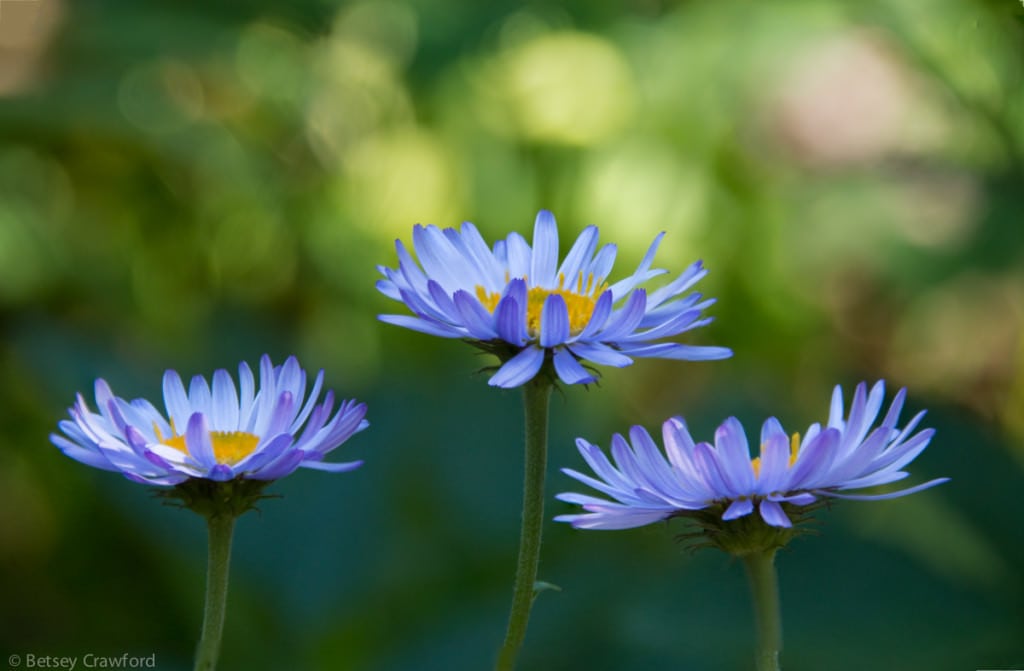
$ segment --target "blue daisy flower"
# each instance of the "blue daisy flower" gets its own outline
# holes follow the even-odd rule
[[[276,368],[266,354],[260,361],[258,388],[250,367],[244,362],[239,365],[238,387],[226,370],[216,370],[210,383],[201,376],[192,377],[187,392],[178,373],[169,369],[162,380],[166,415],[145,399],[125,400],[114,395],[106,380],[95,380],[95,398],[99,413],[91,411],[80,393],[69,411],[71,418],[58,423],[63,435],[51,434],[51,441],[70,458],[97,468],[117,472],[134,481],[152,485],[175,486],[193,478],[220,482],[237,479],[268,481],[281,478],[301,467],[340,473],[358,468],[363,462],[329,463],[322,460],[328,453],[368,426],[365,404],[351,400],[343,402],[333,416],[334,394],[329,390],[318,404],[325,374],[320,370],[307,396],[307,375],[293,356]]]
[[[597,478],[566,468],[563,472],[614,500],[575,493],[560,493],[559,500],[582,506],[586,513],[564,515],[554,518],[579,528],[618,529],[637,527],[693,511],[718,510],[722,521],[736,520],[757,510],[764,522],[773,527],[786,528],[793,526],[787,510],[796,515],[822,497],[875,500],[904,496],[946,482],[949,478],[939,478],[903,490],[876,494],[854,494],[849,491],[892,483],[909,475],[903,469],[926,448],[934,433],[933,429],[916,430],[925,413],[919,412],[902,428],[897,427],[907,391],[901,389],[878,426],[874,426],[884,400],[884,382],[877,382],[868,393],[865,383],[857,386],[848,416],[844,417],[842,389],[835,387],[827,425],[813,424],[803,435],[788,436],[776,418],[770,418],[762,424],[759,456],[751,458],[747,437],[741,424],[734,418],[727,419],[715,432],[714,444],[694,442],[683,419],[674,416],[663,424],[664,456],[646,430],[636,425],[629,431],[629,441],[617,433],[610,442],[614,466],[599,447],[579,438],[576,446]]]
[[[585,228],[559,265],[559,238],[554,215],[542,210],[536,217],[532,248],[517,232],[489,247],[471,222],[462,223],[461,229],[416,225],[412,234],[418,264],[400,241],[396,241],[399,268],[378,267],[385,278],[376,284],[381,293],[406,305],[414,315],[379,315],[382,321],[437,336],[469,340],[502,358],[502,365],[488,382],[493,386],[513,388],[532,380],[550,360],[559,379],[568,384],[588,384],[597,379],[581,362],[622,367],[632,364],[635,356],[688,360],[724,359],[733,354],[728,348],[656,342],[708,324],[712,320],[702,312],[715,302],[696,293],[684,294],[707,273],[698,260],[671,282],[649,293],[639,285],[668,271],[650,268],[664,234],[658,234],[634,274],[611,285],[607,283],[616,255],[616,245],[607,243],[598,250],[598,227]]]

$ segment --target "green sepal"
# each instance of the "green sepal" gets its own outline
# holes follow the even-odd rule
[[[740,558],[750,555],[775,551],[786,546],[792,539],[801,535],[818,532],[807,527],[816,520],[808,514],[826,504],[820,502],[807,506],[798,506],[781,502],[784,511],[794,525],[788,528],[776,527],[768,524],[755,512],[733,520],[723,520],[722,516],[727,506],[723,502],[702,510],[677,512],[673,517],[682,517],[689,520],[697,527],[694,531],[679,535],[679,539],[688,544],[688,548],[695,551],[705,547],[713,547]]]
[[[166,499],[165,504],[187,508],[209,519],[220,517],[236,518],[249,510],[255,509],[259,500],[272,497],[261,493],[272,481],[237,478],[226,481],[217,481],[201,478],[191,478],[169,489],[155,491],[155,495]]]

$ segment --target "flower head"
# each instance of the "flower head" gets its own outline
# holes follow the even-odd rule
[[[339,473],[357,468],[362,462],[326,463],[323,456],[369,425],[364,419],[366,405],[346,400],[332,417],[334,394],[329,390],[318,405],[324,374],[320,370],[307,397],[306,390],[307,376],[294,356],[275,368],[266,354],[260,360],[258,388],[247,363],[239,364],[238,388],[225,369],[215,371],[211,384],[201,376],[193,376],[187,392],[178,373],[169,369],[162,380],[166,416],[145,398],[128,401],[114,395],[104,379],[95,381],[95,399],[100,413],[91,412],[81,394],[69,411],[71,418],[58,423],[64,435],[52,434],[50,440],[68,456],[96,468],[119,472],[129,479],[146,484],[172,486],[193,479],[224,482],[235,479],[266,481],[281,478],[302,467]]]
[[[696,261],[675,280],[649,294],[638,285],[668,271],[650,268],[664,234],[658,234],[634,274],[611,285],[607,282],[617,251],[612,243],[597,249],[598,228],[586,227],[559,265],[559,242],[556,222],[550,211],[537,214],[532,247],[516,232],[489,248],[473,224],[464,222],[460,230],[417,225],[412,234],[419,265],[397,240],[398,269],[379,267],[386,279],[378,281],[377,288],[388,297],[405,304],[415,315],[380,315],[382,321],[442,337],[469,339],[500,356],[504,363],[490,380],[492,386],[517,387],[536,377],[549,356],[558,377],[567,384],[592,383],[596,378],[580,361],[622,367],[632,364],[634,356],[692,360],[723,359],[733,354],[728,348],[655,342],[710,323],[701,312],[715,301],[695,293],[682,295],[708,272]]]
[[[611,444],[612,464],[598,447],[578,438],[577,447],[597,479],[568,468],[562,471],[616,501],[574,493],[559,494],[558,499],[581,506],[587,512],[556,517],[579,528],[610,529],[632,528],[693,511],[709,511],[726,523],[748,515],[757,509],[762,520],[773,528],[791,528],[790,514],[800,515],[802,509],[823,497],[854,499],[887,499],[906,495],[948,481],[943,477],[907,489],[881,494],[848,494],[852,490],[887,484],[908,476],[902,469],[924,450],[935,432],[932,428],[914,432],[925,413],[920,411],[902,429],[897,426],[905,398],[905,389],[901,389],[878,426],[874,426],[884,399],[884,383],[880,381],[868,393],[864,382],[857,386],[849,413],[844,419],[842,389],[835,387],[827,425],[813,424],[803,435],[788,436],[776,418],[770,418],[762,425],[759,456],[751,458],[746,433],[736,418],[729,418],[715,431],[714,444],[694,442],[682,418],[671,418],[663,424],[664,456],[645,429],[636,425],[629,431],[630,442],[616,433]]]

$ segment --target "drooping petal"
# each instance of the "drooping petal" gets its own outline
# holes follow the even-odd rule
[[[624,367],[634,364],[633,359],[615,350],[608,346],[598,342],[592,343],[581,343],[577,342],[572,344],[569,349],[580,358],[588,360],[598,364],[619,367]]]
[[[722,520],[733,520],[749,514],[753,511],[753,503],[751,499],[747,498],[733,500],[722,516]]]
[[[537,347],[529,346],[504,363],[495,375],[490,378],[489,385],[507,388],[514,388],[526,383],[538,373],[544,361],[545,351]]]
[[[766,523],[772,526],[786,528],[792,527],[792,523],[778,502],[768,499],[760,501],[759,507],[759,511],[762,518]]]
[[[590,373],[580,364],[569,350],[565,348],[558,348],[554,350],[553,361],[555,370],[559,378],[568,384],[588,384],[596,381],[596,378]]]

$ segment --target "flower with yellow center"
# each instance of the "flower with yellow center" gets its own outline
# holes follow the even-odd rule
[[[412,232],[418,263],[397,240],[398,269],[379,267],[385,278],[376,285],[383,294],[406,305],[414,315],[380,315],[382,321],[442,337],[467,339],[502,357],[502,364],[490,381],[492,386],[517,387],[533,379],[547,362],[566,384],[586,384],[597,379],[581,362],[620,367],[632,364],[634,356],[691,360],[721,359],[732,355],[725,347],[695,346],[661,341],[711,322],[701,313],[714,302],[687,291],[707,273],[699,261],[690,265],[678,278],[649,293],[640,285],[667,271],[650,268],[664,233],[657,236],[634,274],[612,284],[607,283],[616,255],[616,247],[609,243],[598,249],[596,226],[586,227],[559,264],[559,242],[556,222],[551,212],[541,211],[536,217],[532,247],[516,232],[488,247],[475,227],[467,221],[459,230],[417,225]]]
[[[813,424],[802,436],[798,433],[789,438],[776,418],[770,418],[762,424],[760,454],[752,459],[743,426],[734,418],[727,419],[715,432],[714,444],[694,441],[681,417],[670,419],[663,424],[664,455],[643,427],[632,427],[628,441],[617,434],[611,444],[612,463],[598,447],[580,438],[576,445],[597,478],[567,468],[562,471],[614,500],[567,492],[557,498],[583,507],[584,513],[556,517],[579,528],[619,529],[639,526],[694,511],[717,510],[725,524],[758,510],[762,521],[772,527],[787,528],[793,525],[787,512],[794,513],[824,497],[852,499],[885,499],[907,495],[949,480],[943,477],[903,490],[882,494],[849,494],[848,490],[887,484],[905,476],[904,467],[925,449],[934,433],[933,429],[915,430],[924,413],[919,413],[902,428],[897,428],[906,390],[899,391],[885,416],[875,426],[884,398],[884,382],[879,382],[868,392],[865,383],[857,386],[848,416],[843,416],[842,390],[836,386],[827,425]]]
[[[166,416],[144,399],[127,401],[114,395],[106,381],[97,379],[94,390],[99,413],[91,411],[80,394],[70,411],[71,419],[60,422],[61,435],[53,434],[50,439],[69,456],[91,466],[120,472],[132,480],[154,485],[177,485],[191,479],[222,481],[241,479],[271,481],[302,467],[341,473],[358,467],[362,462],[327,463],[323,456],[366,427],[364,404],[345,400],[333,415],[334,395],[329,391],[320,399],[324,372],[320,371],[307,395],[307,376],[294,357],[275,367],[266,355],[260,361],[258,386],[249,365],[239,364],[238,385],[224,369],[215,372],[210,382],[198,375],[191,380],[187,391],[179,375],[171,369],[165,373],[163,382]],[[180,434],[175,427],[185,427]]]

